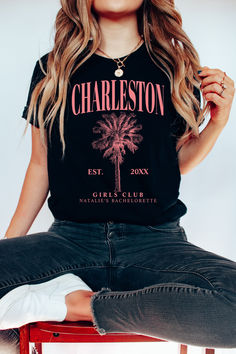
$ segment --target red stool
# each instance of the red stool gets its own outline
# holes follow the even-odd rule
[[[20,332],[20,354],[30,354],[29,347],[29,343],[35,343],[31,354],[42,354],[42,343],[71,343],[112,342],[168,342],[165,340],[143,335],[128,333],[109,333],[104,335],[100,335],[91,322],[83,321],[78,321],[74,322],[70,321],[57,322],[51,321],[44,321],[42,322],[35,322],[27,324],[19,328]],[[187,354],[187,345],[183,344],[179,344],[179,354]],[[214,354],[216,350],[205,348],[205,354]]]

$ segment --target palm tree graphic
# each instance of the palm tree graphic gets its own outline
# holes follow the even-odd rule
[[[127,147],[133,154],[138,148],[137,144],[141,142],[143,139],[142,135],[136,133],[142,129],[142,124],[137,124],[137,119],[132,118],[136,116],[133,112],[128,115],[123,111],[118,118],[115,113],[107,114],[103,114],[102,116],[105,120],[98,120],[96,123],[99,125],[93,127],[93,133],[97,133],[102,134],[100,138],[92,142],[92,147],[101,151],[104,150],[103,158],[109,158],[111,162],[115,165],[115,192],[121,192],[120,166],[124,161],[123,157],[126,153],[125,148]]]

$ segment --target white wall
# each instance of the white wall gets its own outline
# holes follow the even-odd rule
[[[1,164],[0,189],[1,200],[0,207],[1,222],[0,225],[0,235],[4,234],[7,228],[16,206],[30,156],[31,148],[31,128],[29,125],[26,136],[22,138],[23,131],[25,126],[25,120],[21,117],[26,101],[31,77],[36,60],[52,48],[53,42],[53,24],[56,14],[60,7],[58,1],[36,0],[32,1],[28,0],[0,0],[0,46],[1,50],[0,63],[0,98],[1,102],[0,109],[0,124]],[[45,203],[29,232],[33,233],[48,228],[53,218]]]
[[[182,180],[180,192],[183,200],[188,205],[188,213],[181,219],[192,242],[223,256],[236,260],[236,241],[235,234],[236,220],[235,216],[236,212],[236,162],[235,157],[236,145],[235,140],[236,122],[235,117],[236,111],[235,100],[234,100],[229,121],[219,137],[214,147],[205,159],[194,169],[188,174],[182,176]],[[235,22],[236,4],[235,0],[202,0],[198,1],[190,0],[177,0],[176,4],[183,17],[183,25],[198,51],[200,56],[202,66],[207,66],[211,68],[219,68],[224,71],[236,82],[236,47],[235,34],[236,26]]]
[[[37,59],[52,48],[53,40],[53,23],[59,7],[59,0],[0,0],[0,44],[1,48],[0,65],[0,126],[0,146],[1,156],[0,193],[1,197],[0,210],[1,219],[0,228],[0,236],[3,237],[15,209],[19,196],[30,155],[30,128],[25,138],[21,139],[26,120],[20,117],[26,101],[32,70]],[[217,141],[213,149],[201,164],[188,174],[182,176],[180,192],[180,197],[188,207],[188,212],[182,219],[182,224],[185,228],[189,241],[204,248],[236,261],[235,215],[236,211],[236,187],[235,182],[236,178],[235,139],[236,123],[235,114],[236,108],[234,102],[230,119]],[[202,64],[214,68],[220,68],[236,81],[236,43],[235,39],[236,27],[235,21],[236,5],[235,0],[176,0],[177,7],[182,13],[184,27],[199,52]],[[31,228],[30,233],[46,230],[54,219],[45,204]],[[168,351],[173,354],[177,347],[174,343],[165,344],[165,349],[157,343],[145,345],[146,349]],[[107,353],[111,350],[124,351],[124,345],[113,344],[113,349],[108,345],[97,345],[96,352]],[[83,348],[87,354],[94,348],[88,345],[80,347],[68,344],[66,353],[76,353],[76,348]],[[55,347],[50,343],[47,353],[55,353],[64,352],[65,345]],[[217,349],[215,354],[236,353],[236,349],[226,350]],[[133,344],[132,349],[139,353],[143,352],[144,347],[139,344]],[[189,353],[203,353],[199,348],[190,347]],[[126,352],[130,352],[130,346],[126,345]]]

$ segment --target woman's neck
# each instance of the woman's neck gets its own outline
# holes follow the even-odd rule
[[[102,39],[99,48],[107,54],[112,57],[121,57],[125,55],[131,51],[138,43],[140,39],[140,35],[138,31],[137,17],[135,13],[117,18],[100,17],[98,22],[101,30],[102,35]],[[101,54],[99,51],[96,53]]]

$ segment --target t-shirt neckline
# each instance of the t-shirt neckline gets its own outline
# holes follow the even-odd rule
[[[145,44],[144,40],[143,42],[137,49],[132,52],[129,56],[130,58],[133,54],[137,53],[144,48]],[[111,61],[111,60],[113,59],[108,57],[105,57],[105,56],[95,53],[92,54],[97,57],[102,59]],[[121,59],[121,60],[127,56],[128,54],[124,55],[120,57],[117,57],[113,58],[114,59],[116,60]]]

